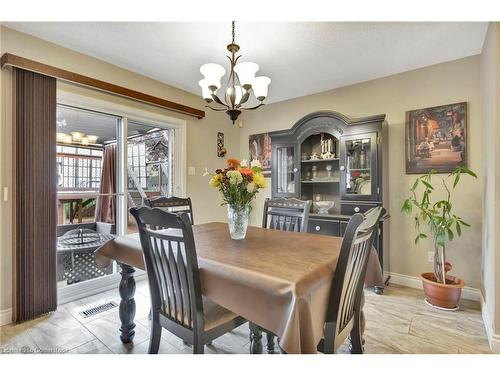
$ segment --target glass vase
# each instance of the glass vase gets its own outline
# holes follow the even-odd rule
[[[248,224],[249,217],[250,207],[249,205],[242,207],[237,207],[229,205],[227,206],[228,214],[228,223],[230,235],[233,240],[241,240],[245,238]]]

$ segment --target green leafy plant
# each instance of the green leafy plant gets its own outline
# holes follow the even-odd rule
[[[434,274],[438,282],[445,284],[447,268],[451,269],[451,265],[446,262],[445,246],[447,242],[453,241],[456,237],[461,237],[463,227],[470,227],[470,225],[459,216],[454,213],[451,190],[449,186],[449,181],[453,179],[452,189],[455,189],[461,180],[463,174],[477,178],[477,175],[468,168],[461,166],[457,166],[455,170],[445,178],[441,178],[439,185],[444,187],[446,199],[434,200],[437,185],[433,183],[433,178],[437,172],[433,170],[417,178],[410,190],[411,194],[403,203],[401,210],[404,214],[413,215],[417,231],[417,235],[415,239],[415,244],[424,239],[428,238],[428,234],[434,238]],[[426,224],[428,230],[427,235],[422,229],[422,224]]]

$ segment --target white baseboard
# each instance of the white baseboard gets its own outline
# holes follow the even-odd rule
[[[80,283],[64,287],[58,290],[58,305],[64,304],[70,302],[107,291],[109,290],[118,288],[122,276],[118,273],[114,273],[114,274]],[[136,281],[146,279],[147,276],[145,272],[141,270],[136,270],[134,277]]]
[[[12,321],[12,308],[7,308],[9,309],[1,310],[0,311],[0,326],[6,325],[11,323]]]
[[[481,307],[482,316],[486,331],[490,347],[493,353],[500,353],[500,335],[493,333],[493,322],[486,304],[486,302],[482,293],[480,293]]]
[[[423,289],[422,282],[418,277],[389,272],[390,273],[385,273],[384,278],[390,276],[389,283],[391,283],[416,289]],[[464,287],[462,290],[462,298],[465,299],[480,302],[481,298],[479,289],[468,287]]]

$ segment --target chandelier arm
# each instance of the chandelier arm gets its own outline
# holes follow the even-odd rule
[[[247,102],[250,96],[250,92],[248,91],[246,91],[244,95],[243,95],[239,104],[237,107],[238,108],[240,108],[243,104]]]
[[[219,104],[228,108],[229,108],[229,106],[223,102],[221,100],[218,96],[212,93],[211,96],[214,101]]]
[[[208,105],[204,106],[208,108],[209,108],[214,111],[225,111],[228,109],[224,108],[214,108]]]
[[[249,107],[245,108],[243,107],[239,109],[243,110],[253,110],[265,105],[264,103],[260,103],[259,105],[253,107]]]

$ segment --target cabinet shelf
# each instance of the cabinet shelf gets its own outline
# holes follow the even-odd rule
[[[325,180],[327,179],[323,180],[303,180],[300,182],[309,184],[316,183],[338,183],[341,181],[338,179]]]
[[[368,171],[371,169],[369,168],[349,168],[346,170],[351,171]]]
[[[310,160],[312,159],[305,160],[301,160],[301,163],[311,163],[326,162],[339,161],[339,158],[332,158],[330,159],[320,159]]]

